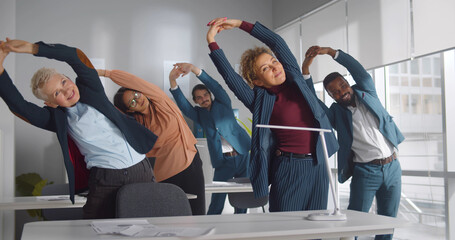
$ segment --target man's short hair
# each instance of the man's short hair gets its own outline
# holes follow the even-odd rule
[[[323,83],[324,88],[326,89],[327,85],[334,80],[339,77],[341,77],[343,80],[344,78],[340,73],[336,72],[333,72],[329,74],[324,78]]]
[[[192,91],[192,95],[194,102],[195,100],[196,99],[194,93],[196,92],[194,91],[201,90],[205,90],[210,94],[211,94],[210,90],[203,84],[197,84],[197,85],[193,87]]]
[[[37,71],[36,71],[31,80],[31,82],[30,86],[34,95],[39,99],[47,101],[47,96],[43,94],[41,90],[42,88],[48,81],[53,75],[58,74],[58,73],[55,69],[43,67]]]

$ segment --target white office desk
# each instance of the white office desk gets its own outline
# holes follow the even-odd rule
[[[226,182],[214,182],[209,184],[205,184],[205,189],[206,193],[225,193],[244,192],[253,192],[252,186],[251,183],[239,184],[240,183]]]
[[[215,227],[211,234],[198,237],[197,239],[304,239],[327,238],[356,236],[382,234],[387,234],[392,233],[395,228],[408,226],[408,223],[400,219],[353,211],[346,210],[342,211],[347,215],[347,221],[309,221],[304,218],[310,213],[321,212],[327,212],[325,211],[284,212],[274,213],[236,214],[194,216],[146,218],[150,223],[162,227]],[[143,238],[133,238],[115,235],[97,235],[90,226],[91,220],[75,220],[71,221],[50,221],[34,222],[25,224],[21,240],[58,240],[62,239],[73,240],[118,239],[145,239]],[[167,237],[159,239],[175,240],[180,238]]]
[[[57,195],[53,196],[37,197],[32,196],[28,197],[13,197],[5,198],[7,197],[0,198],[0,210],[15,210],[38,209],[44,209],[67,208],[80,208],[84,206],[86,202],[86,197],[75,196],[75,204],[72,204],[70,200],[68,195]],[[190,194],[186,194],[189,199],[196,199],[198,195]],[[53,200],[46,200],[50,198]]]
[[[48,200],[41,197],[29,196],[31,197],[4,197],[0,198],[0,210],[15,210],[36,209],[40,209],[63,208],[72,208],[83,207],[86,201],[86,197],[75,196],[75,204],[72,204],[70,200],[68,195],[57,195],[55,196],[45,196],[48,197],[52,197],[52,199],[59,199],[57,200]]]

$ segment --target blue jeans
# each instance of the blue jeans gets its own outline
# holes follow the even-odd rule
[[[213,181],[226,181],[229,179],[240,177],[247,177],[247,170],[249,159],[249,153],[244,155],[230,156],[231,157],[225,156],[224,158],[225,160],[223,166],[216,168],[214,174]],[[210,215],[221,214],[223,210],[225,202],[226,197],[226,193],[214,193],[212,195],[210,204],[208,210],[207,214]],[[247,209],[234,208],[235,213],[246,213]]]
[[[401,196],[401,168],[398,160],[395,160],[385,165],[379,165],[364,163],[355,163],[353,174],[350,187],[350,196],[348,209],[366,212],[370,210],[374,198],[376,195],[377,207],[377,214],[396,218],[398,210]],[[389,234],[387,235],[376,235],[375,239],[392,239],[393,235]]]

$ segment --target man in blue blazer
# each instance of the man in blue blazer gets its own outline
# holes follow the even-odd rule
[[[337,130],[339,146],[338,157],[339,182],[343,183],[352,176],[350,196],[348,209],[366,212],[370,209],[373,199],[376,196],[378,214],[396,217],[400,201],[401,191],[401,168],[397,156],[396,150],[404,137],[389,114],[382,105],[378,97],[373,80],[369,74],[357,60],[340,50],[336,51],[332,48],[313,46],[320,54],[328,54],[336,61],[345,67],[351,74],[356,84],[351,87],[344,77],[336,71],[326,76],[323,82],[325,88],[331,97],[336,101],[327,111],[333,127]],[[392,235],[377,235],[375,239],[392,239]]]
[[[149,152],[156,142],[157,136],[141,125],[137,121],[118,111],[108,99],[97,73],[90,61],[81,50],[61,44],[32,43],[20,40],[11,40],[7,38],[6,42],[0,41],[0,96],[15,115],[35,126],[56,133],[62,152],[69,183],[70,200],[74,203],[74,194],[89,188],[89,192],[86,203],[83,208],[84,218],[115,218],[116,194],[119,188],[126,184],[138,182],[150,182],[154,181],[153,171],[149,162],[145,157],[145,153]],[[75,83],[69,78],[53,69],[42,68],[36,72],[32,79],[32,90],[34,95],[45,102],[47,106],[43,107],[38,106],[25,100],[13,83],[3,66],[3,62],[9,52],[27,53],[60,61],[65,62],[78,74]]]
[[[246,177],[249,156],[250,144],[250,138],[246,131],[238,124],[233,112],[230,98],[226,92],[219,83],[212,78],[204,71],[188,63],[178,63],[171,72],[169,77],[172,94],[177,104],[183,113],[192,120],[200,124],[203,128],[207,139],[208,147],[212,165],[215,169],[213,181],[224,181],[236,177]],[[194,107],[187,100],[178,86],[176,80],[179,76],[188,74],[191,70],[205,85],[201,84],[195,86],[192,91],[193,101],[199,105]],[[211,202],[208,210],[208,214],[221,214],[223,209],[226,196],[225,193],[212,194]],[[235,209],[235,213],[245,213],[247,209]],[[210,91],[214,94],[215,100],[212,99]]]

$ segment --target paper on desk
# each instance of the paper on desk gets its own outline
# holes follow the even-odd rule
[[[183,227],[159,227],[151,224],[149,225],[143,225],[139,227],[143,229],[141,229],[132,227],[119,233],[127,236],[142,237],[196,237],[210,234],[214,228],[212,227],[203,228]]]
[[[117,234],[126,236],[141,237],[195,237],[210,234],[214,228],[212,227],[203,228],[183,227],[161,227],[151,224],[146,220],[124,220],[120,221],[116,220],[111,221],[93,221],[91,225],[95,231],[99,234]]]
[[[69,200],[69,196],[67,195],[57,195],[53,196],[37,196],[38,201],[39,200],[46,201],[52,201],[65,200]]]
[[[66,200],[70,200],[70,199],[69,195],[50,195],[48,196],[37,196],[37,200],[42,201],[57,201]],[[75,200],[85,199],[83,198],[85,197],[76,196],[75,195]]]
[[[108,220],[92,221],[91,225],[94,230],[99,234],[116,234],[128,229],[129,227],[134,226],[149,225],[148,221],[144,219],[138,220],[131,219],[127,219],[125,220]]]

